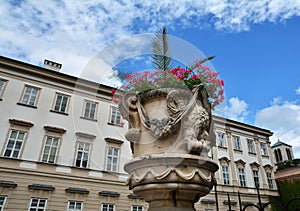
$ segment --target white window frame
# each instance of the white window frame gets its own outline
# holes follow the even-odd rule
[[[255,153],[255,147],[254,140],[252,139],[247,139],[247,145],[249,154],[250,153]],[[251,144],[252,145],[249,144],[250,142]]]
[[[38,97],[39,96],[40,88],[38,88],[33,86],[25,85],[22,95],[22,97],[20,103],[24,105],[35,106],[36,106]]]
[[[112,172],[118,172],[119,166],[120,149],[121,148],[109,146],[107,147],[106,160],[106,170]],[[117,150],[117,155],[115,155],[115,153]]]
[[[110,109],[110,116],[109,123],[113,125],[122,126],[123,126],[124,122],[123,124],[122,118],[120,112],[118,108],[114,106],[111,106]]]
[[[52,136],[50,135],[46,135],[44,141],[44,145],[42,154],[41,158],[41,162],[47,163],[54,164],[57,162],[57,158],[60,144],[61,140],[59,137]],[[53,162],[51,158],[51,161],[50,159],[52,155],[50,154],[54,151],[52,150],[56,150],[54,152],[54,158]],[[57,146],[54,145],[54,141],[57,141]],[[46,140],[50,140],[50,144],[46,142],[48,141]],[[46,148],[46,146],[49,150],[47,153]],[[46,160],[44,160],[45,154],[46,156]]]
[[[107,203],[102,203],[101,206],[101,211],[114,211],[115,209],[115,204]]]
[[[246,187],[246,183],[245,170],[244,168],[239,167],[237,168],[238,176],[241,188],[242,187]]]
[[[82,211],[83,209],[83,202],[81,201],[68,201],[68,206],[67,211]],[[74,203],[74,208],[70,208],[70,204],[73,203]],[[78,203],[79,205],[80,203],[80,209],[79,209],[76,207]]]
[[[261,154],[263,156],[268,156],[267,150],[267,146],[266,143],[260,142]]]
[[[29,211],[46,211],[47,203],[47,199],[43,198],[31,198],[30,203],[28,210]],[[40,203],[43,199],[45,201],[45,205],[44,207],[40,207]],[[32,204],[33,200],[37,200],[38,201],[36,206],[33,206]]]
[[[74,166],[81,168],[87,168],[89,167],[89,163],[90,155],[92,144],[87,142],[82,141],[78,141],[77,146],[75,164],[74,162]],[[85,158],[86,155],[87,157],[87,159],[83,159]],[[86,149],[86,146],[88,146],[88,149]],[[84,165],[84,162],[86,162],[86,165]],[[78,162],[79,160],[79,165],[78,165],[77,161]]]
[[[24,143],[26,139],[27,131],[15,129],[10,129],[9,135],[7,141],[5,149],[3,153],[4,158],[5,157],[18,159],[20,156]],[[16,149],[17,142],[21,142],[20,144],[20,148],[18,149]],[[17,133],[16,137],[12,138],[12,133],[15,132]],[[18,139],[21,132],[22,134],[23,132],[23,139]],[[11,150],[10,154],[8,155],[6,155],[7,150]],[[17,156],[14,156],[15,151],[16,152],[18,152]],[[12,141],[13,143],[11,143]],[[12,146],[10,145],[12,144]]]
[[[274,190],[274,184],[272,176],[272,173],[270,172],[266,172],[266,175],[268,183],[269,189]]]
[[[144,207],[141,205],[132,205],[131,207],[131,211],[144,211]]]
[[[66,113],[68,112],[68,108],[70,97],[70,96],[64,94],[58,93],[55,94],[55,99],[53,107],[53,111],[61,113]],[[59,103],[58,102],[58,98],[61,97],[61,99]],[[64,100],[65,100],[67,101],[63,103]],[[64,103],[65,105],[63,108]]]
[[[88,100],[84,100],[84,105],[83,118],[95,120],[96,118],[97,113],[98,103],[93,101]]]
[[[0,199],[0,211],[4,211],[4,209],[7,197],[6,196],[2,196],[1,194]]]
[[[241,151],[242,150],[241,145],[240,137],[238,136],[232,136],[234,144],[234,149],[237,150]]]
[[[256,184],[258,184],[257,187],[260,188],[261,184],[260,183],[259,170],[253,169],[252,172],[253,172],[254,186],[255,188],[256,186]]]
[[[223,184],[226,185],[230,185],[230,179],[229,166],[225,165],[222,165],[222,174]]]
[[[223,147],[227,147],[226,142],[226,134],[223,132],[217,132],[218,142],[218,146]]]

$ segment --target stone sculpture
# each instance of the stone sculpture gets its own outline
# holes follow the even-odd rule
[[[125,165],[125,171],[129,173],[128,185],[133,192],[143,197],[149,204],[149,210],[194,210],[194,203],[198,201],[200,197],[209,193],[215,182],[214,173],[219,167],[208,156],[211,147],[215,145],[215,135],[212,129],[212,118],[210,105],[208,101],[207,93],[202,84],[195,86],[192,92],[188,89],[163,88],[147,91],[143,93],[129,93],[125,95],[119,105],[121,115],[130,122],[131,127],[125,136],[127,140],[131,142],[131,147],[134,158]]]

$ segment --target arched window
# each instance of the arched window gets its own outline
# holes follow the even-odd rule
[[[279,161],[279,159],[277,149],[274,150],[276,162],[277,164]]]
[[[286,152],[287,154],[288,160],[292,160],[291,152],[289,148],[286,148]]]
[[[282,158],[281,150],[279,148],[278,150],[278,154],[279,162],[282,162],[283,161]]]

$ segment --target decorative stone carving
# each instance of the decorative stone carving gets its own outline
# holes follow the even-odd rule
[[[119,105],[122,116],[130,122],[131,127],[125,135],[126,139],[130,141],[134,159],[128,162],[125,166],[125,171],[129,173],[128,185],[133,192],[143,197],[149,204],[149,210],[194,210],[194,203],[198,201],[200,197],[209,193],[215,183],[214,174],[217,170],[218,166],[208,158],[208,153],[215,144],[215,135],[212,129],[212,123],[211,110],[207,94],[202,84],[194,88],[192,92],[188,89],[183,89],[163,88],[149,91],[139,94],[133,93],[129,93],[125,95]]]

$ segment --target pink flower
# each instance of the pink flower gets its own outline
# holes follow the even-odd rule
[[[194,80],[199,79],[199,75],[195,74],[194,74],[190,77]]]
[[[113,87],[111,91],[112,95],[114,95],[116,90],[115,90]]]

